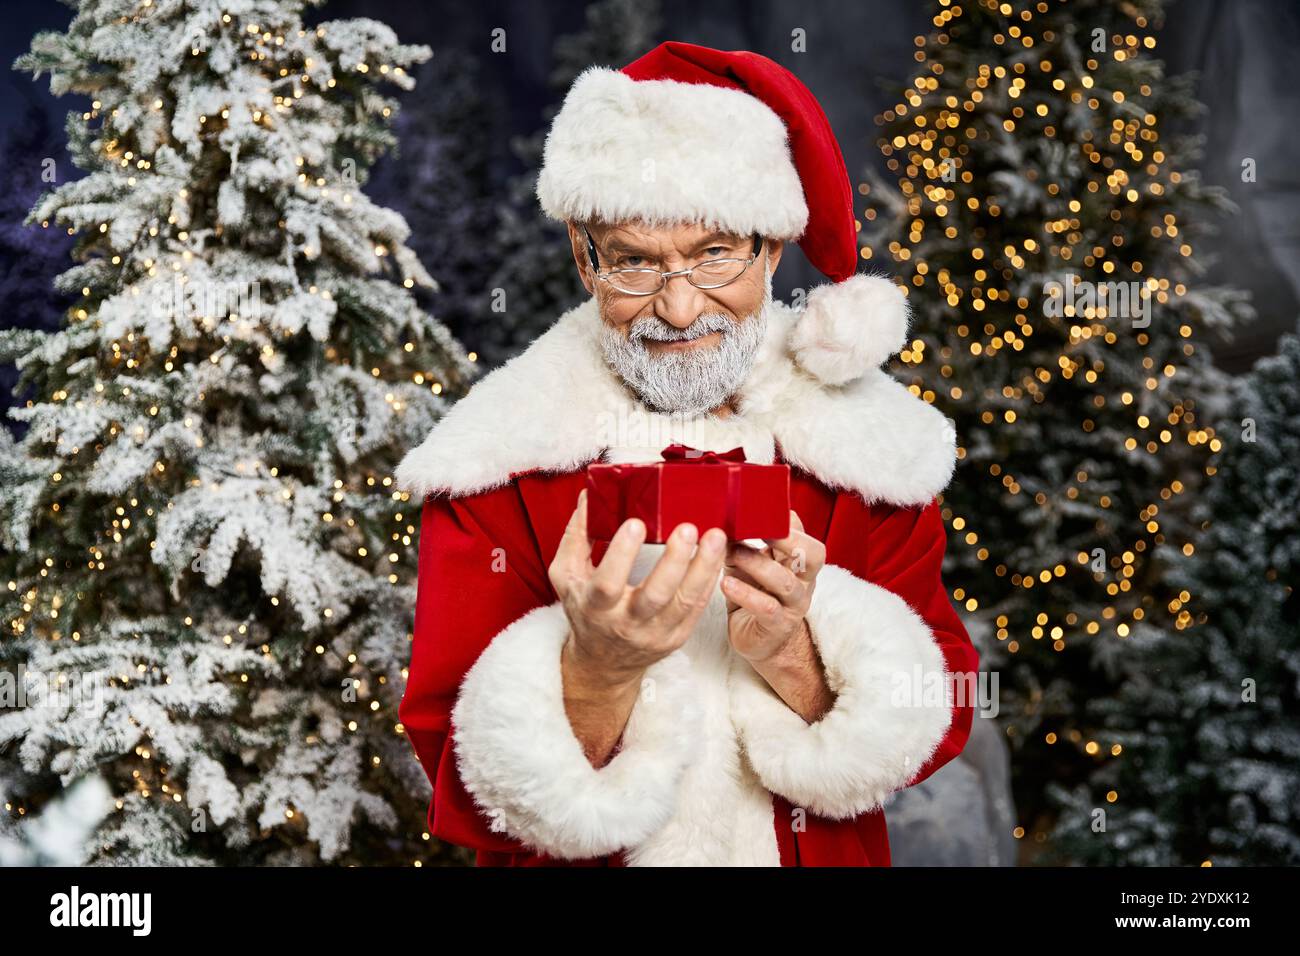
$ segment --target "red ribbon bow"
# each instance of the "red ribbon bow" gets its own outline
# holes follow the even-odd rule
[[[738,446],[724,452],[706,451],[701,451],[682,444],[675,443],[663,449],[660,456],[666,461],[684,461],[692,463],[701,463],[718,464],[728,462],[742,463],[747,460],[742,446]]]

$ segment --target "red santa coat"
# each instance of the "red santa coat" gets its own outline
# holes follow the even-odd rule
[[[424,497],[414,644],[400,718],[434,789],[427,820],[433,837],[477,850],[478,865],[890,865],[883,804],[890,793],[924,780],[963,749],[971,729],[978,656],[941,583],[945,531],[935,498],[953,472],[955,436],[947,419],[876,367],[829,387],[806,368],[827,369],[826,356],[791,334],[800,315],[777,301],[770,306],[767,336],[733,417],[684,419],[650,412],[633,398],[603,363],[593,337],[600,320],[592,299],[565,314],[522,355],[482,379],[402,462],[398,485]],[[742,445],[749,460],[792,465],[792,503],[807,531],[827,544],[827,562],[817,581],[807,620],[836,703],[811,726],[786,705],[727,642],[725,600],[717,591],[685,646],[649,668],[614,757],[598,770],[588,762],[564,712],[559,653],[569,629],[547,573],[591,461],[649,461],[673,441],[716,451]],[[638,582],[654,565],[663,545],[644,545],[631,579]]]

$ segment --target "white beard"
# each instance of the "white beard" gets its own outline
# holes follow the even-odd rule
[[[705,413],[726,403],[738,390],[748,376],[765,333],[772,296],[772,273],[765,270],[765,294],[759,309],[735,323],[723,313],[704,312],[686,329],[675,328],[653,314],[633,321],[625,332],[602,322],[600,345],[606,363],[652,410],[691,416]],[[697,348],[654,355],[647,348],[644,340],[673,341],[695,338],[715,331],[723,333],[719,344],[711,348]]]

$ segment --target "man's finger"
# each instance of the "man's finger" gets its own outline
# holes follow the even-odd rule
[[[635,590],[630,610],[634,617],[644,620],[656,615],[673,599],[689,565],[692,551],[698,539],[698,530],[694,524],[684,523],[674,528],[668,539],[663,553],[652,570]]]
[[[798,608],[805,592],[804,583],[796,573],[764,552],[760,552],[740,543],[730,549],[729,558],[735,570],[745,572],[756,587],[771,595],[787,607]]]
[[[805,532],[796,511],[791,510],[791,533],[782,539],[763,539],[772,549],[773,557],[805,581],[812,581],[825,563],[826,553],[825,544]]]
[[[781,611],[782,605],[774,596],[742,581],[730,574],[723,578],[723,591],[730,601],[750,611],[760,626],[769,627],[773,625]]]
[[[606,609],[618,603],[622,598],[627,587],[632,568],[645,536],[646,530],[644,522],[636,518],[630,518],[623,522],[609,544],[601,561],[588,580],[588,602],[594,609]]]
[[[684,609],[681,620],[688,620],[693,613],[697,618],[707,603],[718,580],[726,553],[726,534],[717,528],[707,530],[696,551],[677,590],[680,606]]]
[[[726,601],[728,615],[740,606],[733,599],[727,583],[727,578],[739,578],[744,583],[754,585],[753,580],[733,567],[726,567],[723,575],[720,581],[720,588]]]
[[[740,542],[734,542],[724,551],[724,564],[725,576],[739,578],[744,582],[757,587],[757,583],[742,569],[734,561],[734,549],[739,546]],[[728,615],[740,606],[733,600],[728,589],[723,586],[722,591],[726,600]],[[771,553],[767,548],[758,553],[767,554]],[[725,585],[725,581],[721,582]]]
[[[724,553],[724,568],[727,574],[738,576],[743,580],[756,586],[758,585],[741,566],[738,557],[742,550],[767,557],[771,555],[770,549],[757,549],[738,541],[728,543]]]
[[[565,528],[553,562],[551,583],[555,584],[557,573],[560,580],[585,580],[595,569],[591,561],[592,549],[587,530],[586,488],[579,492],[576,506]]]

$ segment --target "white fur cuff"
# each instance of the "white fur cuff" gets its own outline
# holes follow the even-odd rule
[[[570,628],[560,602],[529,612],[497,635],[466,674],[452,712],[453,738],[461,782],[498,829],[552,857],[570,859],[604,856],[641,842],[666,823],[674,808],[679,782],[698,745],[697,728],[698,713],[688,659],[680,649],[648,668],[624,733],[621,750],[600,770],[592,767],[570,725],[563,703],[561,652]]]
[[[845,568],[827,564],[819,574],[808,616],[812,637],[824,665],[828,686],[839,695],[830,711],[811,725],[787,705],[752,667],[745,666],[734,688],[733,715],[751,765],[767,789],[818,815],[834,819],[847,819],[880,806],[889,793],[905,787],[934,753],[952,721],[952,697],[943,654],[926,623],[896,594],[858,578]]]

